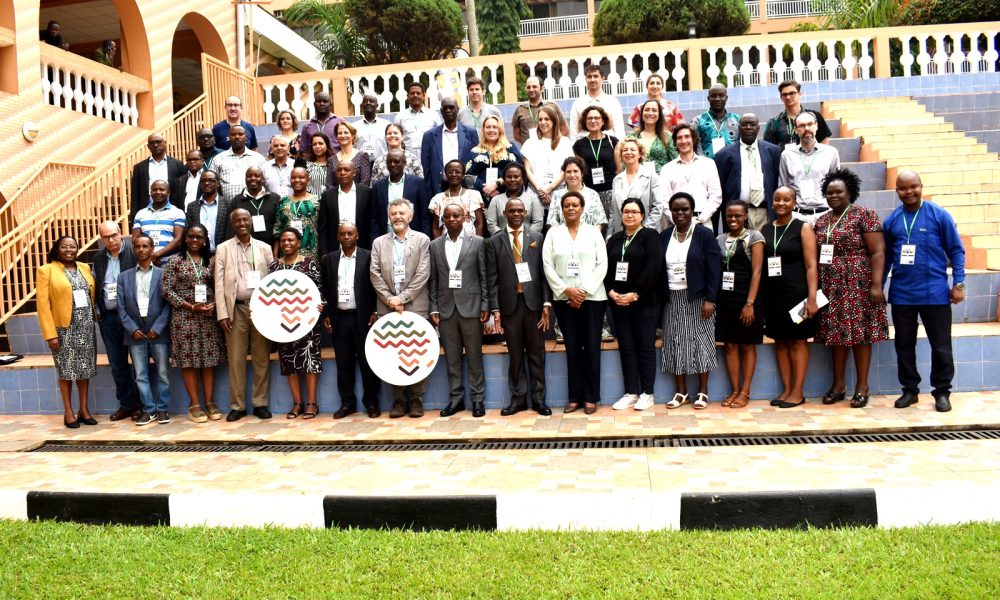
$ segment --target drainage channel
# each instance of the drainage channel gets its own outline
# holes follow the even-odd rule
[[[126,452],[144,453],[157,452],[209,453],[214,452],[259,452],[278,453],[301,452],[401,452],[424,451],[493,450],[626,449],[675,447],[732,447],[825,444],[916,442],[976,440],[1000,440],[1000,430],[985,430],[964,429],[944,431],[925,431],[803,435],[760,435],[738,436],[674,437],[669,436],[603,439],[555,440],[470,440],[466,442],[364,442],[310,443],[268,442],[195,443],[189,442],[168,443],[158,442],[145,443],[81,442],[46,442],[28,452],[61,452],[65,453]]]

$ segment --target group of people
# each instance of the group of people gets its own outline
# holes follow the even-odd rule
[[[903,407],[916,402],[919,383],[914,352],[917,317],[924,322],[932,347],[932,381],[937,410],[950,410],[951,354],[949,305],[964,298],[964,252],[948,212],[922,199],[919,176],[905,171],[896,183],[902,205],[882,224],[872,210],[854,205],[862,188],[856,174],[841,167],[822,116],[801,106],[800,86],[794,81],[779,85],[784,111],[768,122],[762,141],[756,115],[727,113],[725,88],[716,84],[708,92],[709,109],[687,124],[675,105],[662,97],[662,78],[647,81],[650,98],[631,113],[635,131],[626,136],[624,112],[617,98],[603,92],[600,67],[586,69],[587,93],[575,101],[568,121],[556,104],[542,101],[538,78],[527,79],[528,102],[517,107],[510,123],[516,143],[507,140],[498,110],[483,102],[484,82],[469,78],[469,106],[444,98],[439,112],[429,111],[421,83],[408,86],[408,105],[391,124],[376,116],[377,101],[366,95],[361,120],[350,123],[332,114],[329,95],[317,94],[312,118],[299,130],[293,113],[283,113],[267,159],[253,150],[257,137],[236,96],[226,100],[227,120],[200,132],[184,163],[167,156],[163,136],[149,136],[150,157],[133,168],[131,236],[110,221],[101,225],[102,247],[91,269],[76,260],[77,241],[59,238],[38,276],[38,320],[56,359],[68,428],[95,422],[87,407],[87,380],[94,375],[94,320],[98,321],[121,406],[110,419],[132,418],[140,425],[169,422],[169,366],[180,367],[194,423],[223,418],[213,398],[215,368],[229,362],[230,422],[246,417],[246,356],[251,354],[253,415],[268,419],[269,343],[250,322],[248,300],[261,278],[278,269],[296,269],[315,281],[323,296],[323,317],[309,336],[276,348],[293,394],[288,418],[315,418],[322,328],[333,335],[342,418],[356,412],[355,364],[362,375],[362,408],[378,418],[380,383],[365,359],[364,336],[379,315],[406,310],[422,315],[439,328],[451,393],[442,417],[465,410],[464,361],[472,414],[484,416],[483,325],[489,321],[508,347],[510,400],[500,413],[506,416],[528,409],[551,415],[546,399],[544,335],[556,324],[567,355],[568,412],[594,413],[599,403],[602,330],[609,325],[619,345],[625,392],[613,408],[645,410],[654,404],[657,325],[662,332],[661,371],[675,376],[676,391],[666,408],[709,406],[708,374],[717,368],[716,343],[722,343],[731,386],[723,407],[747,406],[762,335],[773,338],[784,391],[770,403],[783,408],[802,405],[810,337],[832,348],[834,383],[822,399],[826,405],[846,399],[845,364],[852,352],[857,375],[850,406],[866,406],[872,344],[888,338],[884,284],[889,275]],[[422,417],[426,381],[394,388],[390,417]],[[71,381],[78,381],[80,409],[71,407]],[[689,394],[686,376],[698,374],[698,391]],[[156,394],[150,378],[150,357],[156,369]]]

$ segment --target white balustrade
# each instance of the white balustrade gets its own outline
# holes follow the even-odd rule
[[[589,19],[587,14],[550,18],[530,19],[520,21],[519,37],[525,38],[580,33],[586,33],[590,31]]]
[[[705,64],[707,74],[712,83],[723,83],[730,87],[767,86],[788,79],[806,82],[872,78],[874,61],[869,47],[873,40],[868,37],[856,37],[830,41],[806,40],[794,43],[766,42],[707,48],[708,60]]]
[[[899,66],[903,77],[911,76],[956,73],[997,72],[1000,45],[998,39],[999,31],[994,31],[942,34],[905,35],[890,38],[900,44]]]
[[[745,0],[745,4],[749,14],[751,20],[760,20],[760,10],[761,0]]]
[[[684,82],[686,71],[681,63],[686,50],[660,50],[638,52],[616,53],[574,58],[545,59],[539,62],[519,65],[525,67],[530,75],[539,77],[542,81],[545,99],[553,100],[577,98],[586,93],[585,68],[591,64],[601,64],[605,77],[603,92],[616,95],[644,94],[646,79],[653,73],[659,74],[664,80],[664,89],[669,91],[686,89]]]
[[[40,49],[41,89],[45,102],[51,105],[134,126],[138,125],[139,112],[137,100],[138,94],[149,90],[149,83],[142,79],[53,47],[42,45]]]

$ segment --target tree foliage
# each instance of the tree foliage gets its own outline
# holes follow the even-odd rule
[[[369,64],[388,64],[438,59],[448,56],[452,50],[460,45],[464,36],[464,27],[461,11],[453,0],[345,0],[344,4],[347,15],[353,28],[365,38],[369,55]]]
[[[312,35],[312,41],[322,53],[325,69],[336,69],[338,56],[343,54],[346,67],[364,66],[369,64],[369,55],[365,38],[351,25],[343,3],[330,4],[323,0],[299,0],[284,11],[283,16],[289,27],[307,27]]]
[[[532,13],[523,0],[476,0],[476,18],[479,28],[482,55],[493,55],[520,52],[519,34],[520,26],[520,20],[530,18]]]
[[[823,29],[841,29],[874,28],[893,26],[903,24],[901,20],[902,14],[901,7],[908,0],[837,0],[833,2],[829,0],[813,0],[813,4],[825,12],[819,19]]]
[[[978,22],[1000,21],[1000,0],[980,0],[976,2],[960,2],[953,0],[909,0],[904,3],[902,24],[913,25]]]
[[[605,45],[681,39],[688,38],[687,28],[690,21],[697,23],[699,37],[718,37],[744,34],[750,26],[750,18],[744,0],[605,0],[597,13],[593,27],[594,45]]]

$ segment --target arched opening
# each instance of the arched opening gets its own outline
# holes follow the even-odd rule
[[[201,58],[203,52],[221,61],[228,63],[228,54],[220,35],[211,22],[200,14],[192,12],[185,15],[178,24],[174,32],[171,52],[172,68],[173,105],[175,113],[181,109],[203,93],[203,80]]]
[[[13,0],[0,0],[0,92],[16,94],[18,87],[17,79],[16,46],[14,39],[16,29],[15,24],[15,16],[13,4]]]

